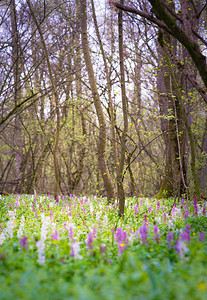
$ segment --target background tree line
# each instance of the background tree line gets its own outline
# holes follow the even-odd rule
[[[0,191],[19,193],[32,193],[36,190],[41,193],[62,194],[94,194],[107,196],[109,202],[119,197],[120,214],[123,214],[125,196],[155,196],[159,198],[186,195],[205,196],[207,188],[207,94],[206,37],[207,9],[205,1],[200,0],[188,1],[184,0],[174,1],[151,0],[110,2],[106,1],[55,0],[51,1],[10,0],[0,2],[0,69]]]

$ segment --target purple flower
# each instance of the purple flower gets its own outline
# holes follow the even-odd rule
[[[68,235],[70,240],[73,240],[74,233],[73,232],[73,228],[71,227],[70,226]]]
[[[154,225],[154,235],[155,235],[153,240],[156,241],[157,240],[158,242],[160,235],[158,232],[158,226],[156,225]]]
[[[147,227],[145,222],[143,226],[139,228],[139,234],[143,244],[145,245],[146,244],[147,236]]]
[[[205,234],[201,232],[199,232],[200,237],[199,240],[201,243],[204,239]]]
[[[122,230],[122,228],[118,228],[117,231],[116,235],[115,233],[116,240],[117,238],[118,248],[119,248],[118,253],[121,254],[124,250],[126,247],[128,243],[128,237],[127,232]]]
[[[122,230],[122,228],[118,228],[117,231],[117,233],[115,235],[116,238],[118,243],[121,243],[127,239],[127,232]]]
[[[138,214],[139,212],[139,208],[137,204],[136,204],[134,208],[135,214]]]
[[[191,233],[190,227],[191,229],[191,227],[188,223],[185,228],[185,232],[189,234]]]
[[[89,249],[87,250],[92,249],[93,235],[92,233],[89,233],[87,238],[86,241],[87,249]]]
[[[163,213],[163,222],[166,222],[167,218],[167,217],[166,213]]]
[[[206,204],[204,204],[203,210],[203,214],[205,217],[206,213]]]
[[[197,200],[195,197],[193,200],[194,210],[196,215],[198,211]]]
[[[51,235],[51,239],[54,240],[59,240],[59,233],[56,229],[55,231],[55,234]]]
[[[150,207],[152,206],[148,207],[148,213],[151,213],[152,211],[152,207]]]
[[[88,234],[88,236],[86,240],[87,249],[90,250],[88,249],[92,249],[92,244],[95,237],[96,239],[97,233],[97,229],[95,228],[94,227],[92,232]]]
[[[160,202],[158,200],[157,203],[156,208],[158,212],[160,209]]]
[[[190,235],[186,232],[182,232],[182,234],[181,232],[179,236],[181,240],[182,241],[188,243],[190,242]]]
[[[181,204],[185,204],[185,202],[183,198],[181,200]]]
[[[25,248],[23,249],[28,250],[28,239],[29,238],[25,237],[21,239],[20,238],[20,243],[22,248]]]
[[[188,249],[184,241],[180,241],[176,240],[175,251],[176,249],[177,253],[179,253],[181,259],[185,260],[185,254],[187,253]]]
[[[186,220],[188,218],[189,214],[188,210],[186,209],[183,215],[184,219]]]
[[[168,248],[171,249],[172,242],[171,242],[173,239],[173,232],[169,232],[167,236]]]

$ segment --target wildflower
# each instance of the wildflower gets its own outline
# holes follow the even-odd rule
[[[13,230],[15,227],[15,217],[16,211],[14,210],[15,211],[10,211],[8,212],[10,220],[9,218],[9,220],[7,224],[6,233],[11,239],[13,236]]]
[[[158,200],[156,206],[157,211],[161,210],[160,209],[160,202]]]
[[[202,282],[202,284],[201,282],[198,286],[198,289],[201,291],[205,291],[206,289],[206,284]]]
[[[184,219],[186,220],[187,219],[189,215],[189,211],[186,209],[183,215]]]
[[[170,249],[171,249],[172,243],[171,241],[173,240],[173,232],[169,232],[167,237],[168,247]]]
[[[147,236],[147,227],[145,222],[143,226],[139,228],[139,234],[143,244],[145,245],[146,244]]]
[[[117,233],[115,235],[116,238],[118,243],[122,243],[123,241],[127,239],[127,232],[122,230],[122,228],[117,228]]]
[[[156,225],[154,225],[154,235],[155,235],[153,240],[156,241],[157,240],[158,242],[160,235],[158,232],[158,226]]]
[[[95,228],[93,228],[93,231],[89,233],[87,238],[86,241],[87,249],[89,249],[87,250],[92,249],[92,245],[94,238],[96,238],[97,229]]]
[[[187,252],[189,250],[184,241],[176,241],[175,249],[179,254],[181,259],[184,260],[185,260],[185,255]]]
[[[74,233],[73,232],[73,227],[71,227],[70,226],[68,235],[70,240],[73,240]]]
[[[139,214],[139,208],[137,204],[136,204],[134,208],[135,214]]]
[[[119,251],[118,249],[118,254],[121,254],[124,250],[126,247],[128,243],[128,237],[127,232],[122,230],[122,228],[118,228],[117,231],[117,232],[115,236],[117,240]]]
[[[199,232],[200,237],[199,240],[201,243],[204,239],[205,234],[201,232]]]
[[[25,237],[21,239],[20,238],[20,243],[21,247],[25,249],[26,250],[28,250],[28,239],[29,238]]]
[[[37,241],[36,243],[38,254],[38,258],[37,262],[41,265],[44,265],[45,261],[45,256],[44,252],[45,248],[45,245],[43,240],[39,240],[41,241]]]
[[[152,211],[152,207],[150,207],[152,206],[148,207],[148,213],[150,214]]]
[[[180,236],[181,241],[188,243],[190,242],[190,235],[186,232],[182,232],[181,231]]]
[[[82,257],[79,253],[80,251],[80,247],[79,243],[74,241],[71,245],[71,252],[70,256],[75,258],[76,259],[82,259]]]
[[[207,214],[206,209],[206,204],[204,204],[203,211],[203,216],[206,216],[206,212]]]
[[[55,233],[51,235],[51,239],[54,240],[59,240],[59,233],[56,229],[55,232]]]
[[[6,238],[5,234],[3,231],[0,235],[0,245],[2,245]]]
[[[93,235],[92,233],[89,233],[87,238],[86,241],[87,249],[89,249],[87,250],[92,249]]]
[[[163,213],[163,222],[165,223],[167,220],[167,214],[165,213]]]
[[[188,223],[185,228],[185,232],[189,234],[191,233],[190,227],[191,229],[191,227]]]
[[[193,202],[195,214],[199,213],[198,212],[197,199],[195,198],[194,197]]]
[[[25,218],[26,217],[22,216],[20,221],[20,225],[18,230],[17,233],[18,238],[21,238],[23,235],[24,226]]]
[[[118,254],[121,254],[124,250],[126,248],[126,244],[124,242],[120,244],[118,244],[119,249]]]
[[[181,202],[181,204],[184,205],[185,203],[184,199],[182,197]]]

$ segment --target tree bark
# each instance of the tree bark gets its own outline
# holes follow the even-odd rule
[[[56,87],[56,85],[52,71],[51,65],[47,48],[41,28],[38,23],[31,4],[30,0],[26,0],[31,14],[35,24],[37,27],[40,37],[41,41],[46,57],[49,74],[50,79],[52,87],[54,100],[55,101],[55,105],[56,119],[57,117],[56,124],[56,131],[54,144],[53,149],[53,153],[54,167],[55,175],[54,194],[54,198],[56,199],[57,198],[60,187],[60,183],[59,172],[58,162],[57,153],[59,140],[60,130],[60,114],[59,103],[59,99]]]
[[[119,205],[119,216],[124,217],[125,197],[123,182],[124,178],[123,177],[123,171],[125,162],[126,144],[127,135],[128,127],[128,112],[127,101],[125,83],[124,63],[123,46],[123,26],[122,15],[122,11],[118,11],[118,23],[119,45],[119,54],[120,72],[121,88],[122,102],[122,106],[124,126],[122,133],[121,140],[121,151],[120,155],[118,172],[117,177],[117,186]],[[121,4],[123,4],[125,0],[121,0]]]
[[[98,158],[99,168],[104,182],[104,186],[107,194],[107,198],[109,202],[113,201],[115,195],[113,183],[107,166],[106,159],[106,124],[104,114],[102,107],[101,102],[97,88],[97,86],[90,55],[88,42],[87,27],[87,17],[86,0],[80,0],[81,20],[81,27],[82,47],[84,55],[85,62],[88,74],[91,89],[95,108],[98,119],[99,125],[98,151]]]
[[[21,73],[20,66],[20,60],[19,53],[20,53],[19,49],[20,45],[19,36],[17,25],[17,16],[16,5],[15,0],[11,0],[10,10],[11,12],[11,17],[12,39],[12,60],[13,66],[14,88],[14,104],[15,108],[20,104],[21,96],[20,71]],[[20,193],[22,192],[22,163],[23,159],[22,152],[22,140],[21,136],[22,132],[21,127],[21,117],[17,114],[15,117],[15,134],[14,138],[15,144],[15,149],[16,171],[16,180],[17,184],[15,190],[15,192]]]

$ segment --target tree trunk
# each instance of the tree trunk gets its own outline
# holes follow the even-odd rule
[[[128,113],[127,102],[125,84],[124,64],[123,45],[123,26],[122,15],[122,11],[118,11],[118,22],[119,44],[119,56],[120,68],[121,88],[122,102],[122,106],[124,125],[121,138],[121,151],[120,155],[118,172],[117,177],[117,188],[119,204],[119,216],[124,217],[125,197],[123,182],[124,178],[123,177],[123,172],[125,160],[126,147],[126,143],[128,127]],[[125,0],[121,0],[121,4],[123,4]]]
[[[19,50],[20,44],[18,31],[17,26],[17,16],[16,5],[15,0],[11,0],[10,11],[11,9],[11,17],[12,39],[12,60],[13,66],[14,88],[14,103],[15,107],[18,105],[21,99],[21,93],[20,72],[20,59],[19,55],[20,51]],[[21,193],[22,191],[22,163],[23,159],[22,152],[22,143],[21,132],[22,134],[21,125],[21,117],[17,114],[15,117],[15,133],[14,137],[15,145],[15,149],[16,171],[16,180],[17,184],[15,190],[16,193]]]
[[[54,196],[55,200],[57,198],[60,186],[59,170],[58,163],[57,153],[59,140],[60,130],[60,116],[59,103],[59,99],[56,87],[56,85],[52,71],[48,52],[41,28],[38,23],[32,7],[30,1],[31,0],[27,0],[27,3],[29,7],[30,11],[31,14],[35,24],[37,27],[40,37],[41,41],[46,57],[49,74],[50,79],[52,87],[55,105],[56,119],[57,117],[56,124],[56,131],[54,144],[53,149],[53,155],[54,165],[55,177],[54,192]]]
[[[98,159],[100,171],[104,182],[104,186],[107,194],[107,198],[110,203],[115,197],[114,187],[111,178],[106,162],[106,124],[104,114],[102,107],[100,98],[98,93],[96,81],[94,73],[91,59],[89,49],[87,31],[87,19],[86,0],[80,0],[81,20],[81,25],[82,47],[86,66],[88,74],[91,89],[94,103],[99,124],[99,128],[98,151]]]

